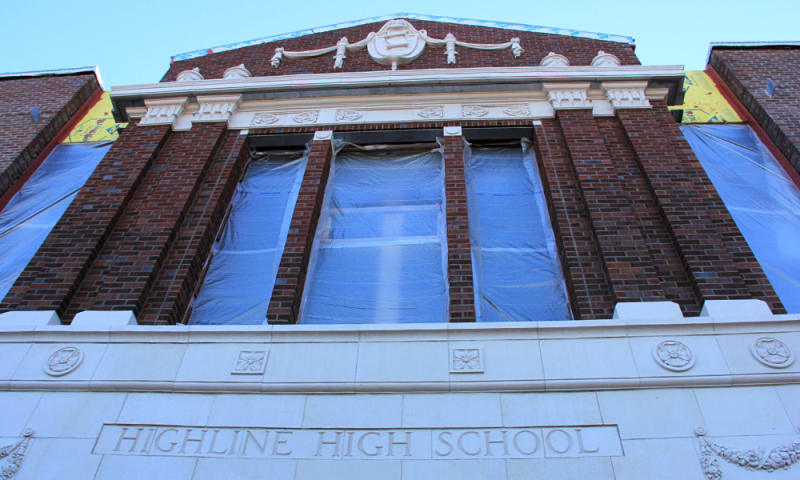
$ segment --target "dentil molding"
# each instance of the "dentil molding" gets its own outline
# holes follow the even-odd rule
[[[647,82],[603,82],[601,86],[611,104],[615,109],[628,108],[652,108],[646,92]]]
[[[579,109],[587,109],[592,108],[592,103],[588,96],[590,83],[546,83],[542,85],[547,95],[548,100],[555,110]]]

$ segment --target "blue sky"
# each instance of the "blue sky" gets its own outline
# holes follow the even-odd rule
[[[170,56],[178,53],[308,28],[398,12],[461,17],[567,28],[631,36],[636,39],[636,51],[643,64],[652,65],[682,64],[688,69],[703,69],[710,41],[775,41],[800,40],[797,24],[800,2],[787,0],[767,0],[763,1],[671,0],[663,2],[625,1],[613,2],[592,1],[484,0],[436,1],[406,0],[401,2],[327,1],[282,2],[272,1],[167,1],[82,2],[29,0],[5,2],[0,23],[0,72],[10,72],[98,65],[106,87],[157,82],[168,67]]]

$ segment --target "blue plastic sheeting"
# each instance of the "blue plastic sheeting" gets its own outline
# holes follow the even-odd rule
[[[473,147],[468,149],[466,175],[474,275],[476,309],[479,321],[542,321],[571,319],[565,285],[558,257],[543,190],[532,149],[526,142],[519,147]]]
[[[309,324],[334,324],[446,322],[448,317],[448,286],[446,278],[446,233],[443,200],[443,169],[441,152],[437,151],[384,150],[380,151],[345,151],[334,158],[311,257],[301,310],[301,322]]]
[[[272,153],[258,159],[252,159],[242,180],[233,198],[231,210],[221,236],[213,247],[213,254],[202,285],[193,303],[189,324],[267,324],[266,316],[297,197],[307,163],[307,152],[289,152],[285,153]]]
[[[800,313],[800,250],[797,245],[800,240],[800,191],[783,169],[750,128],[745,125],[693,125],[680,127],[748,243],[787,310],[791,313]]]
[[[0,213],[0,299],[4,298],[18,277],[26,267],[48,235],[111,146],[111,141],[98,144],[60,144],[51,153]]]

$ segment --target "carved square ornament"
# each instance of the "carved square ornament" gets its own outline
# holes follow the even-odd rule
[[[266,366],[269,352],[265,350],[243,350],[239,352],[231,372],[232,374],[255,375],[264,374]]]
[[[484,373],[483,354],[481,347],[450,347],[450,373]]]

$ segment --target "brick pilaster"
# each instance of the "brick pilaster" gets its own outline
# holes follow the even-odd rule
[[[310,255],[330,168],[333,150],[330,140],[313,140],[311,149],[290,225],[267,314],[269,324],[291,324],[299,321],[299,311]]]
[[[663,102],[653,102],[653,109],[618,109],[617,115],[635,152],[638,161],[653,191],[666,220],[699,300],[757,298],[767,301],[776,313],[785,311],[760,267],[708,177],[675,123],[669,115]]]
[[[448,264],[449,300],[450,322],[474,322],[476,318],[474,295],[473,274],[465,177],[464,143],[462,135],[444,136],[444,154],[446,209]]]
[[[614,302],[627,301],[652,301],[665,300],[664,291],[646,243],[638,224],[631,203],[619,178],[595,119],[590,109],[557,111],[557,116],[589,216],[592,229],[596,237]]]
[[[565,278],[570,295],[570,306],[575,319],[609,318],[613,312],[614,305],[609,284],[598,249],[598,245],[589,220],[589,215],[557,121],[553,119],[543,119],[540,126],[535,127],[535,145],[539,167],[548,197],[548,205]]]
[[[0,311],[15,310],[55,310],[62,315],[74,294],[136,191],[139,184],[168,137],[169,126],[141,127],[132,124],[121,132],[120,137],[105,156],[6,296],[0,307]]]
[[[227,131],[197,192],[179,230],[144,304],[142,313],[138,318],[139,324],[174,324],[182,320],[211,251],[215,238],[221,227],[222,222],[248,158],[247,136],[240,135],[238,131]]]
[[[195,124],[190,131],[173,132],[145,175],[66,310],[63,319],[68,322],[79,312],[85,310],[131,310],[138,316],[149,289],[163,264],[167,252],[222,138],[226,129],[223,123]]]

